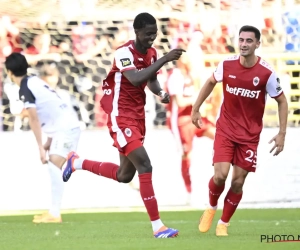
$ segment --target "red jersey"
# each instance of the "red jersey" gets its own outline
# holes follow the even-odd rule
[[[224,97],[219,118],[217,122],[217,133],[230,139],[238,143],[258,143],[263,126],[263,117],[267,95],[273,98],[280,96],[283,92],[279,79],[275,72],[268,63],[259,57],[257,62],[252,68],[246,68],[240,64],[240,59],[239,55],[235,55],[219,63],[217,68],[213,75],[216,81],[223,82],[223,93]]]
[[[148,82],[146,82],[137,87],[133,85],[129,81],[122,73],[127,70],[131,70],[136,69],[140,71],[148,67],[157,60],[157,53],[155,48],[149,48],[146,54],[142,54],[136,50],[133,39],[118,48],[117,49],[114,56],[113,66],[103,83],[102,89],[104,94],[100,102],[103,109],[106,113],[115,116],[119,116],[128,117],[136,119],[145,119],[145,113],[144,108],[146,101],[146,95],[144,90]]]
[[[184,97],[190,97],[194,95],[195,90],[193,82],[191,78],[192,77],[186,77],[179,71],[181,70],[176,68],[174,69],[173,69],[167,81],[167,91],[171,97],[173,96],[180,95]],[[170,113],[170,118],[173,122],[174,121],[184,116],[190,116],[191,114],[192,109],[192,105],[190,105],[183,107],[178,107],[178,106],[172,97],[168,106],[168,110]]]

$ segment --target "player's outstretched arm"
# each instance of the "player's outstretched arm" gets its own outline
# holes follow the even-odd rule
[[[283,92],[279,97],[275,98],[278,104],[279,124],[279,133],[274,137],[273,137],[269,143],[271,143],[274,141],[275,144],[274,145],[270,152],[271,153],[275,150],[274,156],[278,155],[284,149],[284,145],[286,132],[287,123],[288,113],[288,104],[285,96]]]
[[[151,65],[145,69],[140,71],[136,70],[138,69],[132,70],[128,70],[123,72],[124,76],[135,86],[138,86],[148,81],[152,76],[156,74],[156,73],[160,68],[164,66],[165,63],[175,60],[178,60],[182,54],[182,52],[186,52],[184,50],[180,49],[174,49],[164,56],[159,59]]]
[[[40,155],[42,163],[46,163],[46,155],[42,142],[42,132],[40,123],[38,117],[36,109],[37,108],[31,107],[27,109],[28,111],[29,121],[30,127],[34,134],[37,142],[40,153]]]

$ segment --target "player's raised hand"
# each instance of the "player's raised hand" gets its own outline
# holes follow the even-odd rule
[[[271,150],[270,151],[271,154],[275,149],[275,151],[273,155],[276,156],[281,152],[282,152],[284,148],[285,138],[285,134],[278,133],[277,135],[272,138],[269,142],[270,145],[272,142],[276,142],[275,143]]]
[[[197,128],[201,128],[203,126],[200,112],[198,111],[192,111],[191,118],[192,118],[192,122]]]
[[[167,62],[174,61],[174,60],[178,60],[181,56],[183,52],[187,52],[185,50],[181,49],[174,49],[172,50],[168,53],[165,55]]]

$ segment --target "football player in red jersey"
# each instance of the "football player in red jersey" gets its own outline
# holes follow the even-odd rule
[[[255,172],[256,168],[257,154],[257,150],[259,139],[263,126],[263,117],[267,94],[278,102],[279,126],[278,134],[269,141],[276,143],[271,150],[276,156],[283,150],[286,132],[288,110],[288,106],[286,98],[280,85],[280,81],[276,73],[269,64],[260,57],[255,55],[255,51],[260,45],[260,32],[256,27],[250,26],[243,26],[239,32],[239,41],[240,55],[234,55],[220,62],[216,70],[213,74],[206,82],[200,92],[196,102],[193,107],[192,120],[195,126],[199,128],[202,127],[201,115],[199,111],[202,104],[214,88],[218,82],[223,82],[223,92],[224,98],[219,117],[216,124],[216,134],[214,142],[214,153],[213,157],[214,175],[209,182],[209,206],[200,219],[199,228],[200,232],[206,232],[210,229],[217,207],[218,199],[224,190],[226,181],[231,165],[233,165],[233,174],[230,188],[225,198],[222,216],[218,223],[216,230],[216,236],[228,236],[227,229],[228,223],[242,198],[244,182],[249,172]]]
[[[129,183],[133,178],[137,170],[138,173],[140,186],[140,193],[145,206],[151,221],[154,237],[159,238],[172,238],[178,236],[178,230],[166,227],[160,219],[159,211],[152,184],[152,166],[148,155],[143,145],[146,130],[145,125],[145,112],[144,110],[146,95],[144,90],[146,86],[155,94],[158,95],[163,103],[169,103],[169,95],[163,91],[157,79],[157,74],[159,70],[165,63],[179,59],[184,50],[180,49],[174,49],[158,60],[156,49],[152,47],[154,40],[156,39],[158,30],[155,18],[148,13],[141,13],[135,17],[133,25],[136,36],[136,40],[131,40],[121,46],[115,51],[113,64],[111,70],[106,78],[103,82],[103,96],[101,100],[101,105],[103,109],[108,115],[108,126],[110,134],[114,141],[114,146],[119,150],[120,156],[120,166],[113,163],[93,161],[79,158],[73,151],[69,154],[67,166],[63,174],[63,180],[67,182],[74,170],[82,169],[122,183]]]

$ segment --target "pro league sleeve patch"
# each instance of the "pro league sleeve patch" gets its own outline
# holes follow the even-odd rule
[[[129,58],[122,58],[124,59],[120,59],[121,63],[122,63],[122,67],[126,67],[132,64],[132,63]]]
[[[280,92],[282,89],[280,85],[280,79],[279,78],[275,79],[277,80],[277,87],[276,88],[277,92]]]

